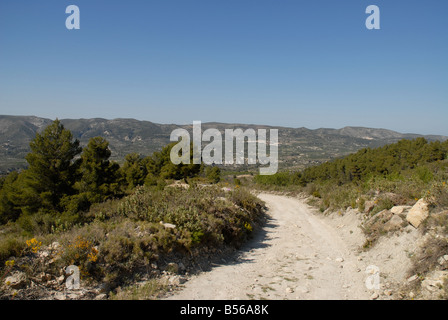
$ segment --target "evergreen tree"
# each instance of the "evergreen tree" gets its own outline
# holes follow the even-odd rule
[[[19,175],[16,171],[12,172],[2,180],[2,187],[0,190],[0,223],[4,224],[11,220],[13,221],[17,219],[21,213],[21,209],[17,207],[16,202],[15,195],[20,194],[16,189],[16,182],[19,176]]]
[[[214,166],[212,167],[207,167],[205,170],[205,174],[207,178],[208,179],[213,183],[217,183],[220,181],[221,177],[221,171],[219,168],[219,167]]]
[[[146,163],[149,161],[149,158],[142,159],[139,154],[135,153],[130,154],[126,155],[124,164],[121,169],[121,173],[125,181],[126,186],[130,191],[137,186],[144,184],[146,176],[147,176],[148,172]]]
[[[112,196],[116,195],[118,188],[118,172],[119,168],[118,164],[108,161],[111,154],[108,141],[101,137],[90,138],[88,145],[85,147],[81,156],[81,160],[78,172],[80,180],[75,183],[75,188],[82,197],[78,195],[78,198],[83,199],[87,199],[89,203],[94,203],[103,201]]]
[[[59,120],[55,120],[52,124],[45,128],[42,133],[37,133],[35,138],[30,142],[31,151],[25,158],[29,165],[26,175],[25,186],[39,203],[35,203],[36,208],[40,207],[52,211],[60,209],[60,200],[66,195],[74,194],[73,186],[77,167],[77,162],[73,160],[82,150],[77,139],[73,140],[72,132],[66,130]]]
[[[172,163],[170,156],[171,150],[176,143],[171,143],[166,146],[159,152],[155,152],[149,159],[146,159],[146,166],[148,171],[148,175],[160,177],[164,179],[185,179],[197,176],[202,172],[204,168],[202,164],[193,164],[193,154],[192,143],[190,149],[190,164],[183,164],[183,163],[176,165]]]

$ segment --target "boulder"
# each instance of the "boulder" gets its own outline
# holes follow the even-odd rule
[[[393,215],[391,219],[387,222],[385,224],[382,230],[389,231],[395,230],[400,228],[403,222],[403,220],[400,216],[396,215]]]
[[[401,214],[405,211],[411,209],[409,208],[413,208],[410,206],[406,206],[402,205],[404,206],[395,206],[389,210],[391,211],[391,212],[396,215]]]
[[[171,276],[166,280],[168,280],[168,284],[175,286],[178,286],[183,284],[188,280],[185,277],[177,275],[173,275],[175,276]]]
[[[423,293],[425,298],[437,297],[438,296],[442,293],[443,289],[443,285],[445,280],[448,276],[448,271],[435,271],[430,274],[428,274],[422,282],[421,286],[424,291]]]
[[[421,199],[417,201],[417,202],[409,211],[406,217],[406,219],[410,224],[416,228],[418,228],[421,223],[428,217],[429,213],[429,206],[427,202],[423,199]]]
[[[446,255],[439,257],[440,258],[436,261],[441,265],[444,265],[447,261],[448,263],[448,255]]]
[[[27,278],[25,273],[23,272],[16,271],[9,276],[5,278],[4,283],[9,287],[13,289],[21,289],[25,287],[26,287],[27,282]]]
[[[164,223],[163,221],[160,221],[160,224],[164,226],[164,227],[168,229],[172,229],[176,228],[176,225],[168,223]]]

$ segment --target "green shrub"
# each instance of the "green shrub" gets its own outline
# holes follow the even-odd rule
[[[3,268],[5,261],[12,257],[19,257],[26,246],[26,239],[16,234],[10,234],[6,235],[0,235],[0,270]]]
[[[205,169],[205,173],[206,177],[210,182],[214,183],[218,183],[221,179],[221,171],[218,167],[214,166],[215,167],[208,167]]]
[[[426,184],[433,180],[434,176],[432,172],[430,171],[428,167],[424,166],[420,166],[416,168],[416,173],[418,177],[422,182]]]
[[[365,204],[366,200],[364,197],[360,197],[357,203],[359,211],[362,212],[364,212],[365,208]]]
[[[447,183],[444,181],[442,182],[437,182],[433,183],[427,192],[426,196],[425,197],[432,205],[443,208],[448,208],[448,187]]]
[[[316,190],[312,192],[312,196],[316,197],[317,198],[321,198],[321,195],[319,191],[317,190]]]
[[[394,202],[389,198],[380,198],[372,211],[372,215],[373,214],[380,212],[384,210],[389,210],[394,206]]]
[[[154,300],[158,298],[164,292],[168,291],[169,287],[167,283],[158,279],[151,279],[141,284],[134,285],[128,288],[118,288],[116,293],[111,292],[109,299],[112,300]]]
[[[259,185],[267,186],[271,186],[284,187],[294,185],[302,185],[301,179],[301,175],[296,172],[278,172],[272,175],[256,175],[253,180]]]

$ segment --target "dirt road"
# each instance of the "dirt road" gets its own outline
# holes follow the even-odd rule
[[[211,271],[202,273],[185,283],[185,288],[169,299],[288,299],[369,299],[370,294],[365,284],[367,275],[360,265],[355,252],[342,241],[337,229],[325,222],[326,218],[314,213],[309,206],[297,199],[269,194],[262,194],[258,196],[267,203],[269,220],[261,232],[242,249],[240,254],[234,261],[214,267]]]

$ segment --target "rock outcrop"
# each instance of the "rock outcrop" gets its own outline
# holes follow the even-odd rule
[[[417,201],[417,202],[409,211],[406,217],[406,219],[410,224],[416,228],[418,228],[423,221],[429,216],[429,204],[423,199],[421,199]]]

